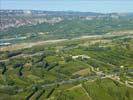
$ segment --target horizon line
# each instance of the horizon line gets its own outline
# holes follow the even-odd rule
[[[83,11],[69,10],[49,10],[35,9],[0,9],[1,10],[20,10],[27,11],[25,10],[29,11],[27,10],[34,11],[45,11],[58,12],[79,12],[88,13],[86,12],[90,13],[88,12],[93,13],[100,13],[104,14],[115,13],[121,13],[119,14],[123,13],[133,13],[133,11],[131,12],[130,11],[124,12],[117,12],[119,11],[113,12],[115,11],[109,12],[102,12],[98,11],[100,12],[96,11]]]

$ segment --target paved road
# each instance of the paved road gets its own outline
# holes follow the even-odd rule
[[[60,81],[56,81],[56,82],[43,85],[40,87],[46,87],[53,86],[59,84],[57,85],[68,84],[76,82],[83,81],[94,80],[98,78],[104,79],[105,78],[110,78],[114,80],[119,82],[121,84],[125,84],[127,87],[133,88],[133,86],[130,85],[130,87],[128,83],[127,86],[126,84],[118,80],[112,78],[112,76],[119,75],[120,73],[121,72],[117,72],[113,73],[104,75],[106,76],[101,76],[95,75],[93,76],[81,77],[73,79],[66,80]]]
[[[98,78],[103,78],[101,79],[106,78],[108,77],[104,76],[100,76],[96,75],[94,76],[80,77],[78,78],[66,80],[60,81],[57,82],[56,80],[56,82],[43,85],[42,86],[42,87],[46,87],[53,86],[59,84],[60,85],[64,84],[68,84],[81,81],[83,81],[87,80],[85,81],[90,80],[94,80]],[[109,74],[106,76],[111,76],[119,73],[114,73],[116,74]]]
[[[68,84],[80,81],[89,80],[93,80],[99,77],[95,76],[89,76],[87,77],[81,77],[73,79],[66,80],[60,81],[57,82],[57,81],[53,83],[43,85],[40,87],[46,87],[53,86],[59,84],[60,85],[64,84]]]
[[[102,35],[95,35],[85,36],[81,36],[77,38],[67,39],[60,39],[54,40],[40,41],[30,43],[26,43],[14,44],[7,46],[0,47],[0,51],[9,51],[21,49],[28,48],[30,48],[34,46],[39,45],[50,43],[59,43],[67,41],[71,41],[72,42],[76,40],[89,39],[95,39],[99,38],[97,39],[105,38],[109,38],[119,36],[125,36],[123,35],[118,35],[120,34],[116,35],[109,34],[106,34]],[[21,37],[22,39],[25,37]]]

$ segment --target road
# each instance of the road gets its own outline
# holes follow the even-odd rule
[[[83,81],[85,81],[94,80],[98,78],[105,79],[103,78],[108,78],[113,79],[110,77],[112,77],[112,75],[115,75],[120,73],[118,72],[113,74],[109,74],[108,74],[104,76],[99,76],[95,75],[95,76],[81,77],[73,79],[66,80],[60,81],[56,81],[56,82],[43,85],[40,87],[48,87],[56,85],[69,84],[76,82]],[[121,84],[125,84],[120,81],[114,79],[113,80],[117,81]],[[133,86],[125,85],[128,87],[133,88]]]
[[[59,84],[57,85],[67,84],[74,83],[75,82],[87,80],[93,80],[99,77],[95,76],[89,76],[87,77],[81,77],[73,79],[65,80],[61,81],[57,81],[53,83],[43,85],[40,87],[46,87],[53,86]]]
[[[116,35],[109,34],[106,34],[102,35],[95,35],[85,36],[81,36],[77,38],[67,39],[63,39],[51,40],[43,41],[39,41],[28,43],[22,43],[14,44],[7,46],[2,46],[0,47],[0,51],[10,51],[17,50],[21,49],[30,48],[34,46],[47,44],[50,43],[54,44],[55,43],[60,43],[68,41],[70,42],[71,41],[72,42],[76,40],[92,39],[95,39],[108,38],[120,36],[126,36],[124,35],[118,35],[120,34]]]
[[[126,83],[126,80],[125,83],[121,82],[121,81],[114,78],[114,76],[118,75],[121,73],[119,72],[113,72],[109,74],[107,74],[103,73],[105,74],[100,76],[96,75],[84,77],[80,77],[73,79],[66,80],[60,81],[56,81],[53,83],[46,84],[41,86],[42,87],[48,87],[56,85],[69,84],[76,82],[83,81],[87,81],[92,80],[93,81],[98,78],[104,79],[105,78],[109,78],[120,83],[121,84],[126,85],[128,87],[133,88],[133,86],[130,85]],[[133,70],[129,70],[128,72],[129,72]]]

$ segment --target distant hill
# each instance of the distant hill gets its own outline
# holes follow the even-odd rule
[[[110,13],[106,14],[91,12],[83,12],[63,11],[53,11],[25,10],[0,10],[0,14],[1,18],[0,23],[0,39],[7,38],[26,37],[29,39],[33,39],[36,38],[37,40],[44,39],[42,40],[48,39],[69,38],[81,36],[86,35],[96,35],[105,34],[113,31],[132,30],[133,28],[133,20],[132,13]]]
[[[34,15],[45,15],[60,16],[92,16],[105,15],[101,13],[89,12],[81,12],[67,11],[49,11],[35,10],[0,10],[0,15],[13,15],[11,16],[20,15],[29,15],[27,14],[31,15],[29,14]]]

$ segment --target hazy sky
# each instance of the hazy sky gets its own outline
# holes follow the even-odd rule
[[[0,5],[1,9],[28,9],[39,10],[56,11],[66,11],[70,10],[75,11],[94,12],[102,12],[106,13],[111,12],[133,12],[133,0],[0,0]]]

